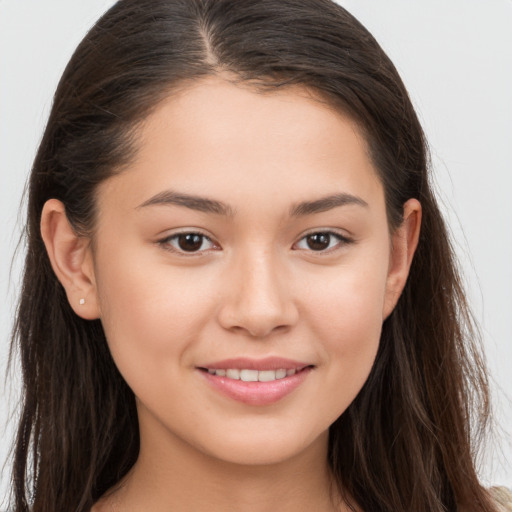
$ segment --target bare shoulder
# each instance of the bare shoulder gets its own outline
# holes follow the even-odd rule
[[[102,498],[97,502],[96,502],[90,510],[90,512],[111,512],[115,511],[112,501],[107,498]]]
[[[90,510],[90,512],[105,512],[108,510],[99,502],[95,503],[93,506]]]
[[[502,486],[496,486],[489,489],[491,496],[493,497],[499,508],[498,507],[499,512],[512,512],[512,490]]]

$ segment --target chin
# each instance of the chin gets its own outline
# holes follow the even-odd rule
[[[307,437],[295,435],[290,430],[280,433],[276,433],[269,430],[265,432],[249,432],[242,435],[223,436],[210,443],[200,451],[212,457],[230,464],[264,466],[280,464],[298,457],[307,456],[310,449],[314,448],[315,453],[318,453],[318,443],[324,443],[327,452],[328,430],[315,437]]]

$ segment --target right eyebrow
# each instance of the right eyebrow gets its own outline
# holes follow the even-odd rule
[[[198,211],[231,217],[235,215],[236,211],[231,206],[219,201],[204,197],[184,193],[180,193],[170,190],[166,190],[155,195],[137,207],[136,209],[154,205],[174,205],[186,207]]]

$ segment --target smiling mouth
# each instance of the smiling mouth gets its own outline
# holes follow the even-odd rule
[[[310,365],[302,367],[289,369],[282,368],[274,370],[239,369],[235,368],[224,369],[206,368],[199,368],[203,371],[216,376],[223,377],[234,380],[240,380],[244,382],[270,382],[286,378],[294,375],[303,371],[307,368],[313,367]]]
[[[278,357],[271,357],[258,360],[247,358],[237,358],[214,362],[196,367],[209,385],[214,389],[230,399],[252,406],[265,406],[273,404],[290,394],[304,382],[315,366],[300,362]]]

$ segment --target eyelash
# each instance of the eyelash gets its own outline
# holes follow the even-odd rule
[[[164,249],[183,257],[199,257],[203,256],[205,251],[192,251],[188,252],[181,249],[177,249],[169,244],[173,240],[177,240],[180,236],[193,235],[201,237],[201,247],[206,239],[214,245],[216,244],[207,236],[199,232],[193,231],[185,231],[183,232],[177,233],[156,242],[164,248]],[[299,243],[311,236],[316,235],[326,235],[338,239],[337,247],[316,251],[310,248],[309,252],[316,254],[330,254],[339,250],[345,246],[354,243],[354,239],[348,237],[336,232],[327,230],[321,230],[308,233],[299,240]],[[329,246],[331,241],[329,238]]]

